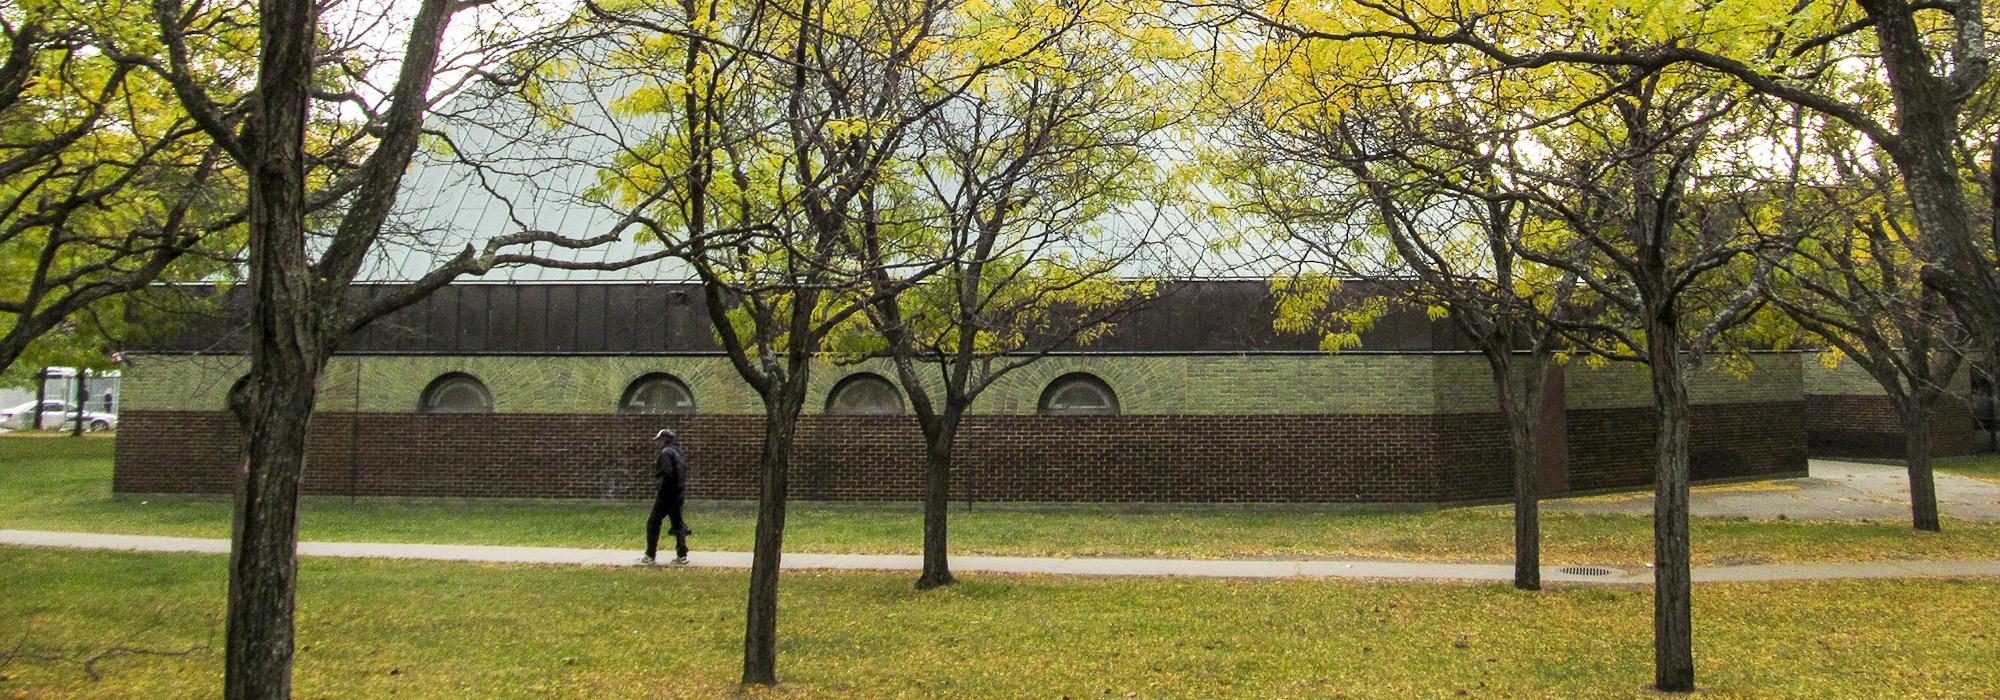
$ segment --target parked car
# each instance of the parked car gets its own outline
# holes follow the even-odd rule
[[[44,400],[40,405],[43,429],[68,430],[73,429],[76,418],[76,407],[68,402],[57,400]],[[34,427],[34,411],[36,403],[31,401],[0,411],[0,426],[12,430],[26,430]],[[117,414],[85,410],[83,417],[86,430],[96,432],[116,429],[118,421]]]

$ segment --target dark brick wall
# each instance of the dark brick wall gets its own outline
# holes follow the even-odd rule
[[[414,304],[367,325],[339,344],[342,352],[393,353],[720,353],[698,284],[654,284],[561,282],[504,284],[470,283],[447,285]],[[1276,305],[1268,282],[1261,280],[1183,280],[1162,284],[1149,301],[1117,319],[1109,333],[1089,345],[1093,352],[1160,351],[1164,350],[1320,352],[1320,334],[1275,331]],[[173,333],[135,339],[126,352],[178,353],[242,350],[247,344],[247,318],[242,287],[219,293],[210,288],[177,287],[175,291],[212,300],[216,313],[181,317]],[[1466,339],[1451,324],[1429,318],[1420,308],[1393,307],[1359,335],[1370,350],[1470,349]],[[1399,282],[1348,280],[1335,295],[1336,305],[1379,296],[1398,297]],[[349,290],[355,297],[374,297],[396,292],[396,285],[363,284]]]
[[[1884,396],[1808,395],[1806,409],[1807,440],[1810,452],[1816,456],[1900,459],[1904,456],[1904,438],[1900,420],[1891,400]],[[1962,401],[1946,397],[1933,419],[1934,453],[1938,456],[1953,456],[1982,452],[1988,447],[1984,434],[1978,430],[1970,407]]]
[[[1437,447],[1442,457],[1439,475],[1439,501],[1456,501],[1510,498],[1513,492],[1511,451],[1503,417],[1497,413],[1478,414],[1445,414],[1437,417],[1440,428]]]
[[[1807,463],[1802,405],[1798,402],[1750,402],[1691,406],[1690,463],[1693,480],[1705,480],[1806,473]],[[1589,491],[1653,483],[1656,430],[1655,412],[1649,407],[1568,411],[1569,454],[1572,491]]]
[[[1436,501],[1433,418],[1425,416],[1141,416],[1091,417],[986,416],[968,419],[961,435],[956,498],[1019,501]],[[761,417],[741,415],[674,417],[550,414],[437,415],[335,413],[315,419],[307,493],[416,496],[606,498],[648,494],[651,448],[645,438],[659,427],[672,427],[683,436],[696,467],[690,491],[697,498],[748,499],[756,496]],[[808,416],[801,418],[793,461],[792,496],[806,500],[915,500],[920,492],[921,439],[913,418]],[[241,462],[238,431],[224,413],[128,412],[121,425],[115,489],[130,492],[220,492],[230,489],[232,466]]]
[[[1496,415],[1143,415],[1108,417],[981,416],[969,418],[962,432],[953,498],[987,501],[1154,502],[1425,502],[1501,498],[1509,492],[1507,453]],[[649,494],[651,447],[645,438],[662,426],[682,433],[695,466],[690,489],[695,498],[753,499],[762,420],[754,415],[643,416],[555,414],[430,415],[329,413],[315,418],[304,490],[314,494],[385,496],[632,498]],[[792,496],[812,500],[915,500],[920,492],[921,440],[913,418],[808,416],[801,419],[793,461]],[[226,413],[131,411],[121,420],[114,488],[118,492],[227,493],[241,464],[240,434]],[[1651,480],[1645,413],[1572,411],[1571,416],[1572,484],[1577,488],[1643,485]],[[1724,429],[1715,423],[1761,417],[1766,408],[1706,407],[1698,411],[1696,457],[1701,478],[1804,470],[1802,440],[1796,430]],[[1781,412],[1797,417],[1795,404]]]

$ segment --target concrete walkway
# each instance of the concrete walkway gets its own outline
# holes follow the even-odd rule
[[[1910,516],[1908,481],[1905,467],[1818,459],[1810,461],[1808,477],[1802,478],[1696,487],[1691,494],[1690,513],[1696,517],[1809,520],[1872,520],[1877,522],[1908,523]],[[2000,484],[1942,472],[1935,474],[1939,510],[1943,517],[1985,522],[2000,522]],[[1544,512],[1650,514],[1653,500],[1650,490],[1610,495],[1550,500],[1543,503]]]
[[[1512,566],[1503,564],[1465,564],[1355,560],[1195,560],[966,556],[952,557],[953,571],[1098,576],[1170,576],[1212,578],[1334,578],[1474,581],[1512,581]],[[303,542],[298,549],[302,556],[598,566],[640,566],[633,551],[571,548],[339,542]],[[1964,576],[2000,576],[2000,561],[1900,561],[1892,562],[1756,565],[1695,568],[1694,581],[1777,581]],[[0,530],[0,545],[122,551],[227,554],[228,540],[193,538],[16,530]],[[783,569],[833,570],[919,571],[922,559],[914,555],[878,555],[787,553],[782,559]],[[1625,585],[1651,583],[1651,571],[1596,567],[1605,574],[1573,574],[1574,567],[1543,567],[1544,582]],[[691,567],[748,569],[751,555],[744,552],[697,552],[690,556]]]

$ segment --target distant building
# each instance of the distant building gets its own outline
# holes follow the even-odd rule
[[[87,410],[108,413],[116,413],[119,405],[118,394],[121,387],[121,373],[116,370],[91,373],[85,381],[86,405]],[[76,369],[69,367],[51,367],[47,369],[46,383],[41,388],[46,399],[74,402],[76,394]],[[0,407],[10,407],[34,401],[38,393],[34,375],[30,374],[25,385],[14,387],[0,387]]]
[[[1321,352],[1317,337],[1273,332],[1271,298],[1263,282],[1195,281],[1124,321],[1109,337],[1011,374],[976,403],[964,429],[952,497],[981,501],[1436,503],[1503,498],[1510,492],[1509,459],[1485,364],[1449,326],[1414,312],[1392,315],[1364,334],[1361,350]],[[318,494],[576,498],[638,497],[650,489],[648,435],[664,426],[681,433],[695,461],[691,491],[701,498],[754,499],[762,407],[716,347],[698,290],[687,285],[591,282],[550,284],[461,284],[371,326],[348,344],[324,373],[305,489]],[[1809,354],[1753,354],[1744,376],[1713,369],[1694,377],[1693,465],[1697,480],[1803,474],[1809,445],[1837,451],[1886,449],[1881,400],[1845,370],[1826,370]],[[228,492],[241,465],[241,438],[222,398],[246,366],[227,320],[128,352],[115,485],[120,492]],[[924,455],[918,429],[885,362],[818,365],[794,457],[793,496],[806,500],[916,500]],[[1643,367],[1616,364],[1594,369],[1574,361],[1552,383],[1542,481],[1550,494],[1645,486],[1652,481],[1651,391]],[[1942,453],[1977,449],[1970,412],[1948,416],[1937,432]]]

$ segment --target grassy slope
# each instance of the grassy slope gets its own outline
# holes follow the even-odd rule
[[[1501,586],[985,576],[952,590],[916,593],[900,575],[787,573],[781,624],[780,695],[799,697],[1431,697],[1650,697],[1649,594],[1642,588],[1564,588],[1528,595]],[[567,568],[307,559],[301,572],[298,697],[716,697],[731,694],[740,658],[742,573],[692,570]],[[2000,652],[1992,600],[2000,596],[2000,579],[1705,585],[1696,588],[1696,657],[1704,698],[1987,697],[2000,689],[1992,664]],[[0,660],[0,695],[32,697],[214,697],[219,691],[223,559],[219,556],[0,550],[0,637],[24,654],[69,660]],[[112,647],[178,651],[207,644],[188,656],[115,655],[97,664],[102,680],[90,681],[77,660]]]
[[[1991,481],[2000,482],[2000,454],[1986,454],[1939,459],[1934,465],[1937,470]]]
[[[1415,513],[1370,513],[1196,508],[1150,512],[1080,508],[1060,511],[954,510],[952,529],[954,552],[986,554],[1232,558],[1267,557],[1365,557],[1506,562],[1511,555],[1510,511],[1504,507],[1459,508]],[[110,495],[110,440],[0,437],[0,528],[67,530],[225,537],[230,529],[227,499]],[[645,512],[643,504],[512,503],[312,498],[303,509],[302,530],[306,539],[636,548]],[[1950,522],[1942,535],[1915,532],[1899,523],[1813,523],[1696,519],[1693,550],[1697,564],[1778,561],[1834,561],[1891,558],[1989,558],[2000,551],[2000,526]],[[907,506],[845,507],[798,504],[787,519],[787,550],[821,552],[916,552],[921,541],[919,513]],[[1543,523],[1546,563],[1642,564],[1651,560],[1651,519],[1633,516],[1546,514]],[[697,549],[747,550],[751,543],[755,512],[743,505],[698,503],[689,507]]]

